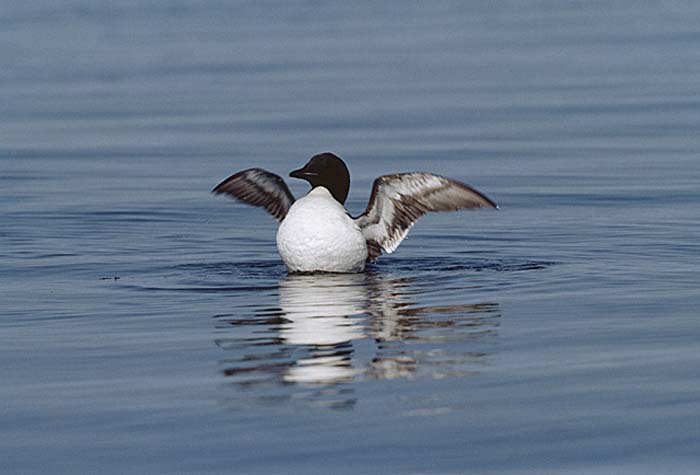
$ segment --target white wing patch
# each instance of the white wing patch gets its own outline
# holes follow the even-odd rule
[[[370,261],[376,261],[382,251],[390,253],[396,249],[419,218],[428,212],[435,211],[449,211],[484,207],[497,208],[496,204],[484,195],[465,184],[451,179],[425,172],[416,172],[381,176],[375,180],[368,206],[365,212],[355,219],[367,241]]]

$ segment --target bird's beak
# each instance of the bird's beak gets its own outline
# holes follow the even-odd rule
[[[295,178],[303,179],[303,168],[295,170],[291,172],[290,172],[289,176]]]
[[[303,168],[290,172],[289,176],[294,178],[305,179],[305,180],[309,178],[310,177],[315,176],[318,174],[313,172],[308,172],[304,166]]]

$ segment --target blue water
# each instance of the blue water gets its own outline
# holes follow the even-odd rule
[[[0,12],[0,372],[0,472],[5,473],[142,473],[351,474],[696,473],[700,457],[700,32],[697,2],[402,2],[185,2],[78,0],[5,4]],[[353,215],[363,211],[376,175],[422,169],[464,180],[496,200],[501,210],[426,216],[398,249],[362,274],[345,276],[289,276],[275,250],[275,221],[263,212],[208,193],[215,184],[235,171],[256,165],[285,176],[313,155],[328,149],[347,161],[353,180],[348,206]],[[298,197],[307,187],[296,180],[289,185]]]

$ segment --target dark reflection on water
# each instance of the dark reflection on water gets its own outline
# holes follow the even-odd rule
[[[442,306],[421,306],[413,299],[411,290],[414,279],[369,272],[362,274],[285,275],[279,282],[279,308],[260,308],[251,315],[225,314],[215,316],[219,333],[216,344],[231,355],[221,360],[223,374],[244,397],[246,393],[256,402],[274,404],[289,398],[298,398],[335,408],[352,408],[358,397],[352,384],[369,379],[434,378],[465,376],[478,372],[491,350],[478,343],[496,335],[501,314],[498,303],[484,302]]]

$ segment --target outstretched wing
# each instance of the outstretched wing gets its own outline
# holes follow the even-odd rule
[[[415,172],[381,176],[375,180],[367,209],[364,213],[355,219],[367,241],[370,262],[376,261],[382,251],[390,253],[396,249],[419,218],[430,211],[450,211],[482,207],[497,208],[496,204],[484,195],[465,184],[451,179],[425,172]]]
[[[263,207],[280,222],[284,219],[289,209],[295,200],[284,181],[280,176],[259,168],[253,168],[236,173],[229,177],[214,188],[212,192],[216,194],[226,193],[232,197],[251,205]]]

